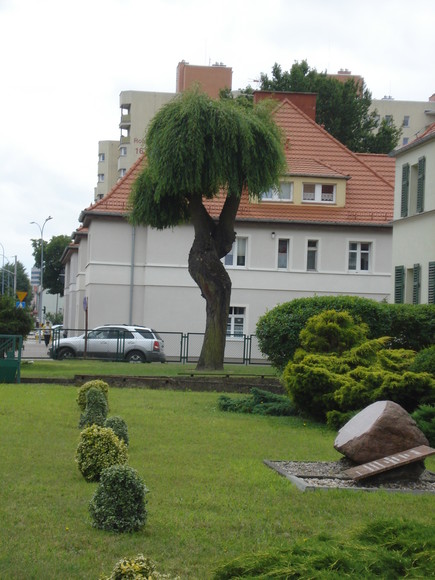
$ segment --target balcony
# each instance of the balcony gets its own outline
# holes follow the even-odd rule
[[[126,127],[130,127],[131,123],[131,115],[129,114],[125,114],[121,115],[121,120],[119,126],[121,128]]]
[[[121,145],[130,144],[130,135],[125,136],[121,135],[120,139],[120,143]]]

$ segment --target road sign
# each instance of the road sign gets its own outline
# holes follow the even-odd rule
[[[25,297],[26,297],[28,293],[23,291],[16,291],[16,294],[18,298],[19,302],[23,302]]]

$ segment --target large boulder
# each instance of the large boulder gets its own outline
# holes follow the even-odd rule
[[[428,440],[407,411],[397,404],[391,401],[379,401],[370,405],[356,415],[340,429],[334,443],[334,448],[351,460],[358,464],[366,463],[381,458],[398,453],[417,446],[429,444]]]

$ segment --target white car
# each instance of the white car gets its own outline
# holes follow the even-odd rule
[[[101,358],[131,362],[166,362],[163,341],[156,331],[150,328],[133,325],[111,324],[98,327],[79,336],[54,340],[49,352],[50,356],[55,359],[60,359],[80,357]]]

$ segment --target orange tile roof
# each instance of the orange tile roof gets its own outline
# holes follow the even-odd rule
[[[276,122],[283,130],[286,140],[285,154],[290,175],[308,175],[319,178],[324,177],[347,178],[345,207],[337,207],[332,205],[312,204],[298,205],[286,202],[269,202],[251,203],[246,191],[242,196],[237,218],[242,220],[295,222],[312,223],[362,224],[385,225],[392,221],[393,209],[395,160],[387,155],[356,154],[352,152],[334,138],[289,101],[285,100],[277,106],[275,113]],[[83,211],[80,220],[93,214],[116,215],[125,214],[132,184],[143,167],[144,157],[141,157],[105,197]],[[223,193],[212,200],[205,201],[205,205],[212,216],[218,217],[225,198]]]

